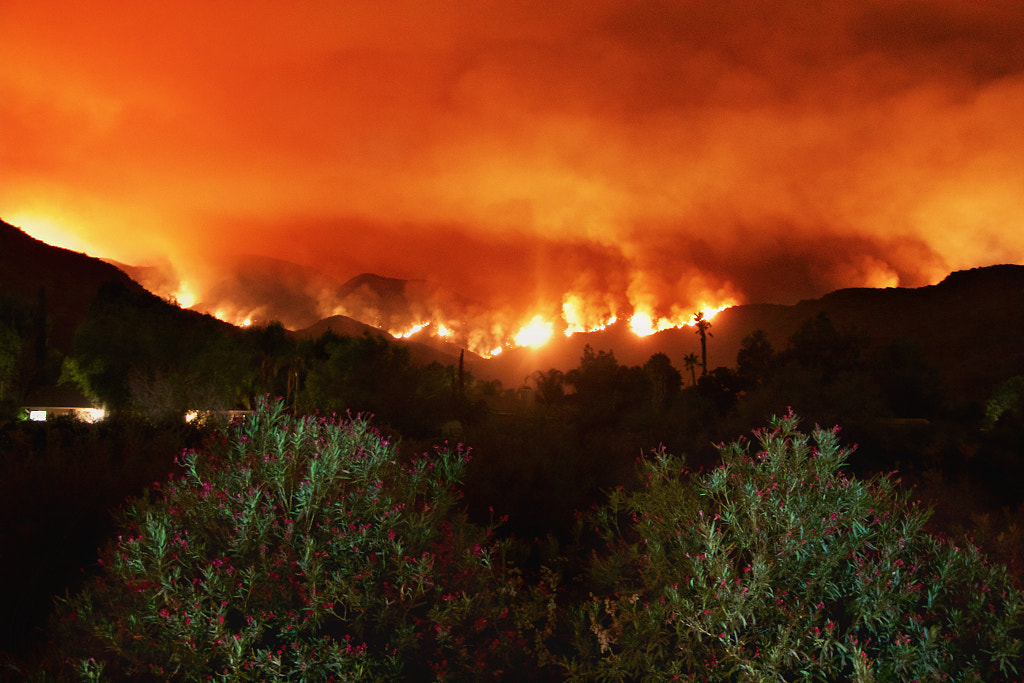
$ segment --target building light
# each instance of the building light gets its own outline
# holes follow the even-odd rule
[[[92,409],[84,409],[80,411],[79,416],[84,422],[91,423],[97,422],[101,420],[105,417],[105,410],[102,408],[94,408]]]

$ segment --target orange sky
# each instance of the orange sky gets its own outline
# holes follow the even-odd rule
[[[221,258],[242,253],[269,256],[315,267],[342,281],[365,270],[392,277],[420,278],[517,321],[560,312],[567,296],[590,308],[592,318],[644,309],[665,316],[721,301],[790,303],[844,286],[924,286],[960,268],[1024,261],[1024,5],[1019,2],[912,1],[800,3],[750,2],[294,2],[100,3],[0,0],[0,217],[51,243],[133,264],[169,262],[199,297],[216,279]]]

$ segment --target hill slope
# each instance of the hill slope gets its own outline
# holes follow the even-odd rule
[[[102,284],[116,282],[139,291],[145,290],[121,270],[110,264],[84,254],[52,246],[30,236],[18,228],[0,220],[0,297],[44,307],[49,323],[49,343],[64,353],[69,352],[74,331],[84,319]]]
[[[823,311],[836,327],[854,330],[875,346],[902,339],[918,344],[925,359],[940,372],[950,393],[969,401],[987,397],[994,386],[1007,377],[1024,373],[1024,265],[999,265],[953,273],[938,284],[919,288],[845,289],[792,305],[754,304],[732,307],[714,317],[708,346],[708,367],[735,366],[736,355],[745,336],[758,329],[764,330],[775,349],[780,352],[800,325]],[[682,369],[684,355],[701,352],[694,328],[672,329],[638,339],[623,321],[602,331],[555,339],[540,349],[514,349],[491,360],[486,371],[506,384],[517,386],[534,370],[553,368],[567,370],[577,366],[587,343],[597,350],[612,350],[620,364],[641,365],[655,352],[667,353],[675,367]]]

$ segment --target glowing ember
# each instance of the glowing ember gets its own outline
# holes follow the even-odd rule
[[[514,341],[517,346],[526,346],[537,347],[546,343],[553,336],[553,324],[550,322],[545,322],[541,316],[537,315],[513,337]]]
[[[451,329],[443,324],[439,324],[437,327],[437,335],[443,338],[449,337],[452,333]]]

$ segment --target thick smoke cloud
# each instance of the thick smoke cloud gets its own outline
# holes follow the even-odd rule
[[[662,317],[724,302],[766,301],[788,303],[843,286],[917,286],[937,281],[954,269],[1024,260],[1024,6],[1017,2],[840,2],[815,4],[678,2],[440,3],[276,3],[102,6],[9,0],[0,7],[0,215],[37,236],[129,263],[170,263],[164,270],[183,280],[198,301],[238,312],[255,306],[227,300],[254,293],[254,282],[232,282],[240,256],[280,259],[320,271],[311,284],[286,288],[309,296],[287,304],[312,316],[344,309],[318,277],[342,282],[361,272],[424,281],[423,316],[441,312],[504,335],[535,315],[560,316],[567,301],[591,324],[641,308]]]

